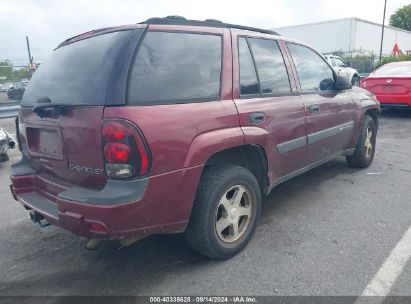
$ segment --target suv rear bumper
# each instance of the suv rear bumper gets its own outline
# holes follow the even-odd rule
[[[50,223],[87,238],[122,239],[146,236],[157,233],[176,233],[183,232],[187,225],[195,195],[196,187],[202,171],[203,166],[196,166],[166,173],[139,180],[140,188],[136,182],[129,184],[117,181],[121,186],[116,192],[109,181],[101,191],[92,191],[75,186],[70,188],[65,188],[54,181],[45,179],[41,174],[19,175],[11,175],[12,186],[10,186],[13,196],[29,210],[33,210],[39,213]],[[129,201],[125,201],[124,191],[133,193]],[[96,231],[92,229],[97,223],[105,231]],[[106,199],[100,202],[94,198],[102,197],[106,194]]]

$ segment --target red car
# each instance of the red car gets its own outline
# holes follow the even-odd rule
[[[277,185],[339,156],[346,156],[349,165],[361,168],[369,166],[374,156],[378,123],[379,104],[368,91],[352,87],[350,80],[338,75],[318,52],[300,42],[289,40],[271,31],[223,23],[215,20],[197,21],[174,17],[150,19],[143,23],[88,32],[64,41],[36,71],[23,97],[17,128],[22,160],[11,167],[12,195],[30,212],[32,220],[44,224],[50,223],[91,239],[115,239],[126,245],[151,234],[185,232],[189,244],[199,252],[212,258],[229,258],[246,246],[256,227],[260,212],[262,199]]]
[[[394,62],[383,65],[372,73],[366,78],[361,81],[361,87],[366,89],[375,94],[381,105],[381,107],[388,107],[411,108],[411,61],[405,61],[401,62]]]

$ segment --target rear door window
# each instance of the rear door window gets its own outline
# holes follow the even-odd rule
[[[127,99],[129,104],[148,105],[157,104],[186,103],[199,101],[218,100],[220,96],[220,87],[222,56],[222,39],[221,35],[208,34],[163,32],[148,32],[138,51],[129,80]]]
[[[322,57],[312,50],[304,46],[292,43],[287,43],[287,46],[292,56],[293,61],[297,71],[298,77],[302,91],[313,92],[329,90],[333,89],[333,71],[326,63]]]
[[[257,76],[253,60],[246,38],[242,37],[238,41],[239,54],[240,74],[240,93],[243,97],[243,95],[251,95],[260,94],[260,87]]]
[[[130,31],[119,31],[100,35],[85,39],[66,45],[55,50],[49,58],[43,63],[39,67],[34,74],[24,94],[22,102],[22,106],[33,106],[39,98],[48,97],[52,103],[66,103],[80,105],[104,105],[106,97],[107,88],[112,69],[115,63],[118,52],[124,40]]]
[[[249,43],[253,54],[260,82],[261,90],[263,94],[282,94],[291,92],[290,84],[283,57],[280,50],[277,42],[273,40],[250,38],[248,38]]]

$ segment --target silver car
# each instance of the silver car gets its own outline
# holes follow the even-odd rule
[[[351,81],[352,85],[355,86],[359,87],[360,85],[360,79],[358,71],[348,66],[341,57],[333,55],[324,55],[324,57],[329,63],[332,67],[339,75],[347,77],[352,80]]]

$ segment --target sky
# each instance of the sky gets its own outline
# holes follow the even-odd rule
[[[141,22],[151,17],[163,17],[169,15],[180,15],[190,19],[218,19],[225,22],[269,29],[300,24],[344,18],[356,17],[378,23],[382,23],[384,0],[346,0],[342,1],[330,0],[247,0],[126,0],[0,0],[0,60],[9,59],[16,65],[27,65],[28,59],[25,36],[29,36],[32,54],[35,62],[41,62],[45,60],[59,43],[68,38],[87,31],[103,27],[120,25]],[[408,4],[411,0],[387,0],[386,23],[396,9]]]

